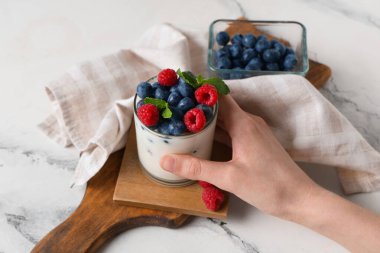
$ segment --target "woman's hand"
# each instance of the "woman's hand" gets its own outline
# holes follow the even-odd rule
[[[261,117],[244,112],[237,104],[230,95],[220,97],[220,106],[218,120],[219,129],[217,135],[227,141],[226,137],[230,136],[233,151],[232,160],[227,162],[214,162],[199,159],[189,155],[166,155],[161,160],[161,167],[173,173],[190,179],[206,181],[234,194],[263,211],[281,217],[286,218],[291,208],[302,204],[311,193],[319,188],[294,162],[276,139],[271,130]]]

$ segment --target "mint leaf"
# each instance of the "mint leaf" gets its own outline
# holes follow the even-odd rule
[[[190,71],[186,71],[182,72],[179,68],[177,71],[177,73],[184,81],[195,89],[199,87],[200,85],[197,81],[197,80],[194,76]]]
[[[204,79],[201,83],[202,85],[207,83],[213,85],[217,90],[218,94],[223,95],[225,95],[229,93],[230,92],[229,88],[222,79],[218,78],[210,78],[208,79]]]
[[[172,117],[172,113],[167,102],[165,100],[153,98],[147,97],[144,99],[144,103],[147,104],[152,104],[156,106],[159,110],[163,110],[161,116],[162,114],[162,117],[167,119]]]
[[[167,102],[161,99],[152,98],[148,97],[147,97],[144,99],[144,103],[147,104],[152,104],[156,106],[161,110],[166,108],[167,106]]]
[[[196,78],[197,83],[200,85],[201,85],[201,84],[204,79],[202,75],[198,75]]]
[[[172,117],[172,112],[168,106],[163,110],[163,111],[161,115],[162,115],[162,117],[167,119]]]

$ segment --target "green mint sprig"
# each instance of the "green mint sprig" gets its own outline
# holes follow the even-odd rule
[[[177,73],[180,77],[184,79],[184,81],[195,89],[196,89],[203,85],[204,84],[208,84],[213,85],[216,89],[219,95],[225,95],[229,93],[230,91],[229,87],[226,84],[221,78],[214,77],[212,78],[204,79],[204,77],[200,75],[199,74],[196,78],[190,71],[185,71],[183,72],[179,69],[178,68]]]
[[[163,118],[168,119],[172,117],[172,112],[170,109],[168,104],[165,100],[153,98],[147,97],[144,99],[144,103],[147,104],[152,104],[156,106],[159,110],[162,110],[162,112],[161,114]]]

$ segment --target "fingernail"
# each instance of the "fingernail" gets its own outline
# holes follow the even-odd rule
[[[170,155],[168,155],[164,156],[161,160],[161,167],[165,170],[171,172],[174,170],[175,166],[175,158]]]

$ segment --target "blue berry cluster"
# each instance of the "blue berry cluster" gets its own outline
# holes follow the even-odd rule
[[[215,57],[216,67],[220,69],[253,70],[282,71],[289,71],[293,70],[297,63],[297,59],[293,50],[277,40],[269,40],[265,35],[256,36],[250,33],[244,35],[240,34],[235,34],[230,40],[230,36],[225,32],[223,31],[216,34],[216,42],[221,48],[214,52]],[[232,79],[243,78],[237,72],[234,76],[231,72],[231,76],[226,77],[222,77],[226,79]]]
[[[157,126],[155,130],[166,135],[181,135],[187,130],[183,120],[184,114],[189,110],[195,107],[202,109],[208,121],[211,118],[213,111],[212,107],[197,103],[194,93],[195,91],[193,87],[188,84],[181,78],[179,78],[178,83],[173,86],[161,86],[157,81],[151,84],[148,82],[142,82],[137,87],[137,95],[142,99],[136,104],[137,109],[144,104],[144,98],[149,97],[164,100],[167,102],[172,113],[171,119],[166,119],[160,116],[159,124]]]

